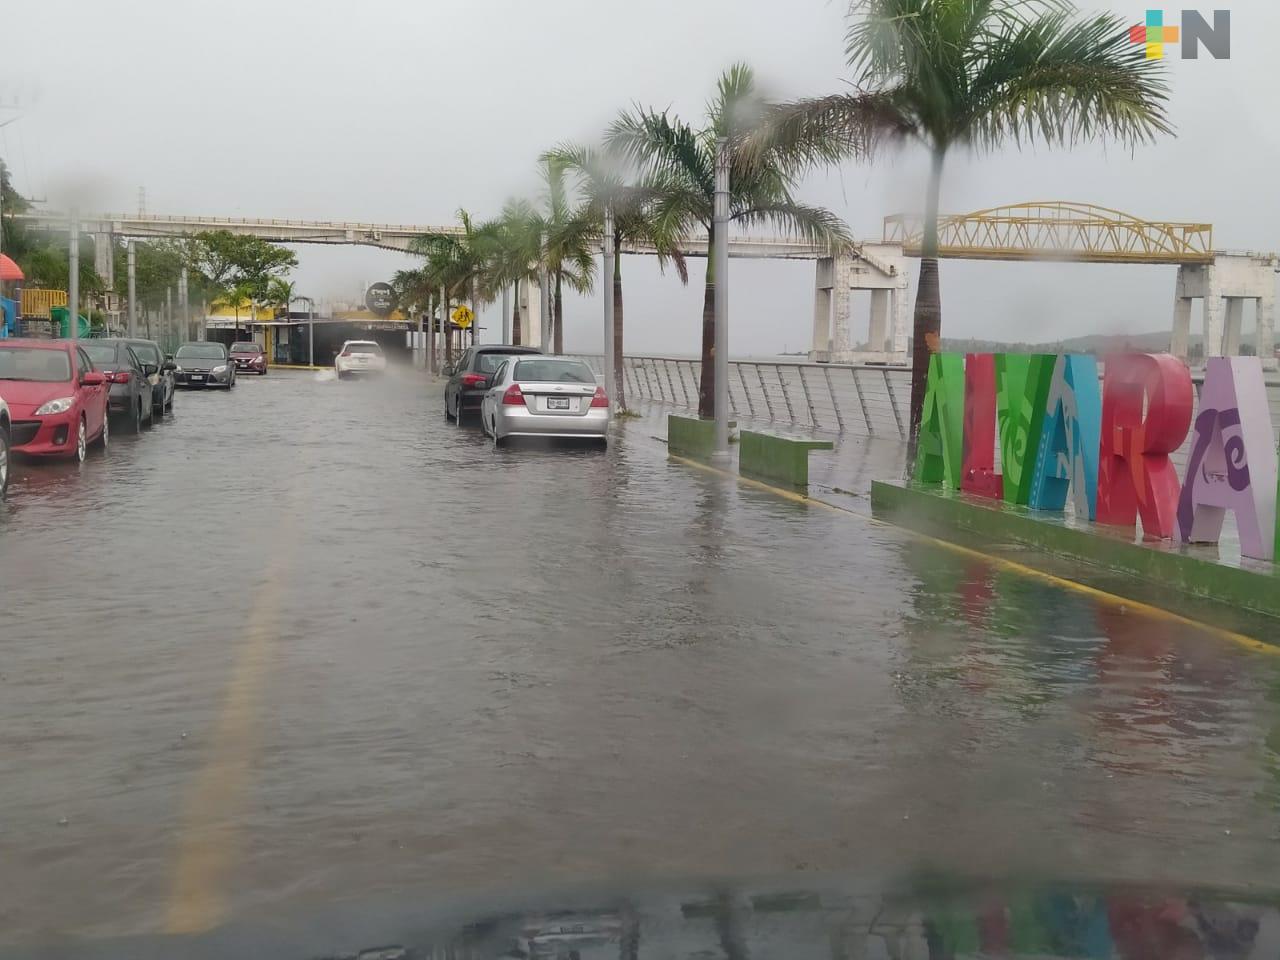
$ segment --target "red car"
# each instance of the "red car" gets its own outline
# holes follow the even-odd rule
[[[267,356],[262,346],[253,341],[240,341],[232,344],[230,348],[230,356],[234,362],[237,370],[262,375],[267,374]]]
[[[96,370],[88,356],[75,341],[9,339],[0,341],[0,395],[9,405],[11,420],[10,432],[11,450],[31,456],[71,457],[83,461],[89,444],[100,440],[105,448],[108,441],[108,389],[104,374]]]

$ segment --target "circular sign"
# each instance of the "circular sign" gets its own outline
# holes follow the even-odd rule
[[[368,287],[365,297],[365,305],[370,312],[383,317],[387,316],[395,309],[396,299],[394,291],[390,284],[385,282],[377,282]]]
[[[451,321],[458,327],[462,329],[469,329],[474,320],[474,315],[471,309],[465,304],[460,304],[451,314]]]

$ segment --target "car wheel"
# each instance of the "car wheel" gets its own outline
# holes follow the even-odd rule
[[[77,446],[75,454],[77,462],[82,463],[85,461],[87,452],[87,432],[86,421],[83,414],[78,422],[77,437]]]
[[[7,429],[0,427],[0,502],[6,497],[9,475],[10,451],[10,444],[9,433]]]

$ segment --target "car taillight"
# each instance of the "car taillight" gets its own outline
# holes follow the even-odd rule
[[[487,378],[483,374],[468,373],[461,376],[461,385],[464,387],[475,387],[482,386]]]
[[[504,393],[502,403],[505,405],[524,405],[525,402],[523,394],[519,384],[512,384]]]
[[[606,393],[602,387],[598,386],[591,401],[590,406],[594,408],[599,407],[609,407],[609,401]]]
[[[130,381],[130,371],[117,371],[113,373],[105,373],[105,378],[108,382],[124,384]]]

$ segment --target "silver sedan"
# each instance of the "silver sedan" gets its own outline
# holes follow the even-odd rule
[[[501,446],[508,437],[594,438],[606,442],[610,416],[609,400],[589,366],[578,359],[552,356],[509,357],[495,373],[489,389],[482,400],[481,415],[482,428]]]

